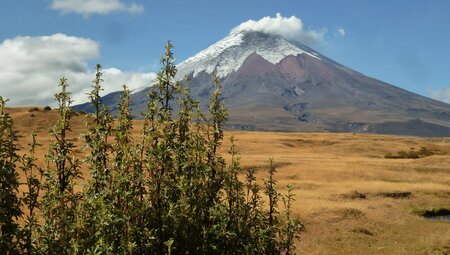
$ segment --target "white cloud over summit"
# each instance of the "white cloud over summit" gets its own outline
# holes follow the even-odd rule
[[[299,42],[308,45],[315,45],[324,42],[324,37],[326,33],[326,29],[317,30],[309,29],[305,29],[303,21],[295,16],[288,17],[284,17],[278,12],[275,17],[269,17],[271,16],[264,17],[257,21],[253,20],[249,20],[232,29],[231,33],[234,33],[244,31],[257,31],[272,34],[279,35],[292,42],[297,43]]]
[[[88,62],[98,58],[100,50],[99,44],[91,39],[69,36],[61,33],[48,36],[25,37],[21,36],[6,40],[0,43],[0,95],[4,98],[10,98],[9,106],[52,105],[54,101],[53,96],[58,90],[57,86],[59,79],[63,76],[69,80],[69,90],[73,93],[72,98],[78,103],[86,101],[88,97],[84,94],[90,90],[91,82],[94,77],[93,70],[89,68]],[[104,94],[122,89],[122,84],[127,84],[132,90],[149,84],[150,80],[156,76],[152,73],[126,72],[112,67],[103,69],[104,77]]]
[[[53,0],[50,7],[55,10],[61,11],[63,13],[75,13],[83,15],[101,14],[102,15],[108,14],[114,12],[127,12],[133,14],[138,14],[144,12],[144,6],[140,4],[132,3],[128,5],[124,3],[120,0]]]

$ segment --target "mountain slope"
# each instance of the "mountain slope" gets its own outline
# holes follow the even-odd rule
[[[361,132],[428,136],[450,136],[450,105],[421,96],[369,77],[345,67],[301,44],[293,44],[279,36],[266,34],[259,32],[241,32],[232,34],[178,65],[178,80],[186,75],[191,77],[190,85],[192,96],[202,102],[204,108],[213,89],[211,83],[211,72],[216,71],[223,84],[223,96],[230,115],[228,128],[252,130],[307,131]],[[144,109],[148,88],[133,94],[135,116]],[[105,97],[107,104],[116,105],[118,96],[110,95]],[[89,105],[76,106],[76,109],[90,111]]]

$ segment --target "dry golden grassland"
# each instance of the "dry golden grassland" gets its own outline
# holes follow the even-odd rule
[[[287,184],[295,185],[296,200],[294,208],[306,227],[298,247],[302,254],[450,254],[450,222],[427,220],[413,213],[416,208],[450,207],[450,138],[427,139],[423,138],[359,134],[244,132],[231,131],[226,133],[226,140],[222,149],[225,156],[229,145],[228,137],[234,136],[241,156],[241,163],[244,168],[253,167],[257,169],[259,178],[264,178],[268,165],[269,159],[273,158],[278,168],[277,176],[279,191],[283,193]],[[20,143],[23,147],[29,142],[32,130],[38,132],[38,142],[44,145],[38,149],[39,164],[44,165],[43,156],[46,152],[49,141],[48,129],[53,125],[57,118],[57,111],[31,110],[27,108],[14,108],[9,110],[21,135]],[[386,159],[385,155],[396,155],[400,151],[419,151],[422,146],[435,155],[414,159]],[[71,137],[78,145],[82,145],[83,139],[80,135],[84,130],[84,115],[78,115],[73,118],[72,132]],[[139,135],[141,122],[136,121],[135,132]],[[84,152],[80,149],[76,151],[82,157]]]

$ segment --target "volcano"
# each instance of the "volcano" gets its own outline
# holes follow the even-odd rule
[[[215,71],[221,80],[223,87],[223,98],[229,113],[228,129],[271,131],[340,132],[372,133],[423,136],[450,136],[450,105],[405,90],[378,80],[366,76],[342,65],[326,57],[303,44],[290,42],[278,35],[252,31],[242,31],[233,33],[190,58],[177,65],[178,70],[177,79],[181,79],[186,75],[191,78],[189,85],[192,97],[199,100],[205,108],[213,91],[211,74]],[[145,108],[149,87],[132,93],[132,106],[134,115],[138,117]],[[103,101],[114,110],[119,98],[119,91],[104,96]],[[89,104],[75,105],[75,109],[89,112],[93,109]]]

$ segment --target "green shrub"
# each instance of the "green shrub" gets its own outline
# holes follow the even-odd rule
[[[64,77],[60,81],[61,92],[55,95],[58,105],[59,119],[50,132],[53,139],[46,156],[46,166],[42,168],[36,166],[34,152],[37,145],[34,134],[29,152],[22,157],[22,169],[26,176],[27,190],[20,201],[17,195],[18,186],[16,166],[20,158],[16,153],[16,136],[12,128],[12,120],[1,111],[2,149],[2,180],[1,221],[2,233],[1,250],[19,254],[295,254],[294,242],[303,226],[291,211],[293,200],[292,187],[288,186],[288,194],[283,196],[277,192],[276,165],[270,160],[269,175],[261,187],[256,181],[254,169],[242,170],[233,137],[230,149],[231,161],[227,163],[218,152],[224,136],[222,128],[228,116],[221,97],[220,80],[214,75],[213,83],[215,90],[211,96],[208,113],[201,113],[198,102],[190,98],[187,77],[183,83],[175,81],[176,72],[171,43],[168,41],[161,62],[163,66],[157,77],[157,82],[150,91],[142,131],[139,137],[132,136],[133,122],[130,108],[131,102],[129,89],[123,85],[117,116],[114,120],[107,107],[103,105],[100,94],[102,79],[101,66],[98,64],[89,97],[95,112],[87,116],[84,148],[87,155],[83,162],[76,157],[79,150],[67,136],[72,115],[70,94],[67,90],[68,82]],[[90,178],[82,182],[80,170],[83,163],[90,171]],[[24,217],[23,224],[19,227],[19,216]],[[284,210],[280,210],[278,202],[283,201]],[[239,179],[244,173],[246,178],[244,182]],[[83,182],[83,189],[74,189]]]
[[[18,244],[19,228],[18,219],[22,214],[20,207],[21,203],[18,194],[19,183],[18,178],[18,174],[16,170],[16,166],[20,158],[17,152],[19,149],[17,145],[17,141],[18,135],[13,126],[13,121],[10,115],[4,111],[5,103],[8,101],[0,97],[0,238],[0,251],[1,251],[7,254],[16,254],[18,251]]]

